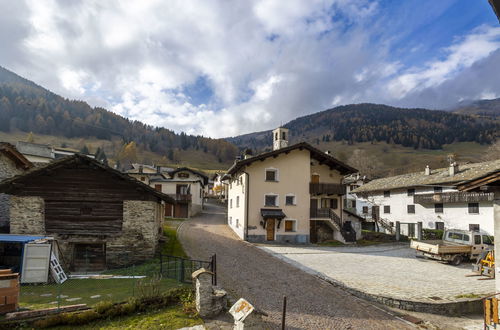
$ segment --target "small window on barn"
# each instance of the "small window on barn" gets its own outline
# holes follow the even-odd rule
[[[444,210],[444,206],[443,203],[436,203],[435,205],[434,203],[435,209],[435,213],[442,213],[444,212],[443,208]]]
[[[384,208],[384,213],[388,214],[389,212],[390,214],[390,206],[389,205],[385,205]]]
[[[479,203],[468,203],[468,213],[471,214],[479,214]]]
[[[91,215],[92,213],[92,208],[90,207],[82,207],[80,210],[80,214],[83,215]]]
[[[410,214],[414,214],[415,212],[415,205],[407,205],[407,213]]]
[[[184,178],[185,179],[189,178],[189,174],[184,172],[180,172],[182,173],[178,173],[178,177],[180,178]]]
[[[391,196],[389,189],[388,191],[384,191],[383,194],[385,198],[386,196],[386,198]]]

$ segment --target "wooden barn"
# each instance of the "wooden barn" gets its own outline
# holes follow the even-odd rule
[[[113,268],[149,259],[154,256],[161,233],[161,225],[165,204],[176,203],[172,198],[140,182],[93,159],[80,155],[74,155],[51,163],[46,166],[9,179],[0,184],[0,192],[10,194],[10,234],[42,235],[53,237],[58,243],[62,257],[62,261],[74,271],[95,271],[107,268]]]

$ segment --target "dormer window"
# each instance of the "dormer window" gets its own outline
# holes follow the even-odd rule
[[[274,182],[278,181],[278,173],[277,169],[266,169],[265,172],[265,181],[269,181]]]

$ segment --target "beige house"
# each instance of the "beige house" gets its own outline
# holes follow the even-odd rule
[[[353,241],[360,237],[361,231],[360,219],[347,214],[342,209],[345,190],[342,180],[345,175],[357,172],[354,168],[342,163],[327,153],[323,152],[304,142],[288,146],[288,129],[280,127],[273,131],[273,151],[237,161],[228,171],[228,225],[242,239],[254,242],[274,241],[294,243],[305,243],[336,239],[340,241]]]

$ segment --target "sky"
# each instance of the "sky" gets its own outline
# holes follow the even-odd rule
[[[86,101],[93,106],[100,106],[131,119],[181,132],[218,138],[271,129],[295,118],[345,104],[370,102],[406,107],[449,108],[464,100],[500,98],[500,25],[487,0],[254,0],[211,0],[128,1],[124,0],[0,0],[0,65],[65,97]]]

